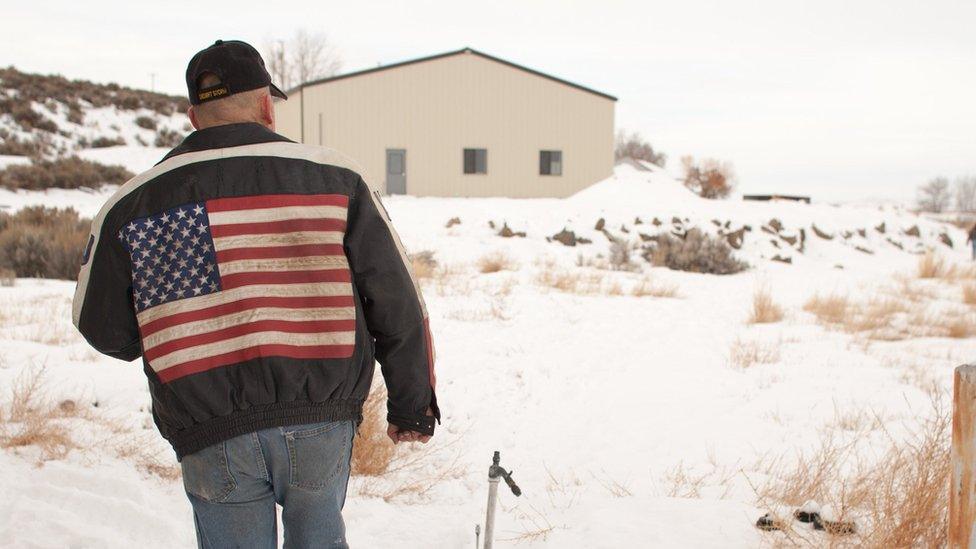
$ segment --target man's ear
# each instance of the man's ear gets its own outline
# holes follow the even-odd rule
[[[274,101],[271,95],[267,94],[262,97],[262,107],[261,109],[262,123],[271,130],[275,132],[275,120]]]
[[[188,109],[187,113],[190,120],[191,124],[195,130],[199,130],[200,126],[193,106],[191,105]]]

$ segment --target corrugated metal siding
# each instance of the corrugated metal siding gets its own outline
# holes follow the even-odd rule
[[[385,192],[385,149],[400,148],[407,150],[407,193],[420,196],[498,196],[521,197],[566,196],[611,174],[613,165],[614,101],[471,54],[461,54],[312,86],[305,89],[305,143],[318,144],[321,130],[323,145],[339,150],[364,166],[371,185]],[[300,135],[293,111],[300,107],[298,93],[286,103],[278,103],[279,131],[297,141]],[[488,174],[463,174],[463,148],[484,148],[488,150]],[[539,176],[539,150],[561,150],[563,154],[563,176]],[[319,113],[324,127],[319,128]]]

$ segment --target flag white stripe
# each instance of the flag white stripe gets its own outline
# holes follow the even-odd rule
[[[150,362],[150,366],[157,372],[182,363],[261,345],[278,344],[301,346],[345,345],[355,345],[355,331],[312,333],[294,333],[275,331],[267,331],[249,334],[208,344],[191,347],[173,352],[157,358]]]
[[[286,308],[268,307],[259,307],[225,315],[181,324],[161,330],[148,336],[143,339],[143,348],[147,351],[169,341],[199,334],[203,334],[239,325],[260,321],[271,320],[292,321],[296,322],[330,320],[355,320],[355,307]]]
[[[311,205],[309,206],[286,206],[270,208],[248,209],[208,212],[210,224],[214,226],[218,225],[282,221],[300,219],[337,219],[345,221],[347,217],[347,210],[345,206]]]
[[[137,318],[140,325],[144,325],[155,320],[175,314],[193,311],[249,298],[266,297],[306,297],[329,296],[352,296],[352,285],[347,282],[322,282],[303,284],[279,284],[249,285],[200,296],[178,300],[155,306],[138,313]]]

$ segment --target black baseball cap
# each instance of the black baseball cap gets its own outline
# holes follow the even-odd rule
[[[214,44],[194,55],[187,66],[186,79],[189,101],[193,105],[268,86],[272,96],[287,99],[287,95],[271,82],[271,78],[259,53],[254,47],[242,41],[234,40],[217,40]],[[219,84],[203,88],[199,87],[201,76],[211,72],[221,80]]]

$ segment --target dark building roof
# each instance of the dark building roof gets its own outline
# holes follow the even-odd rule
[[[466,47],[462,49],[381,66],[377,67],[310,81],[290,89],[288,93],[296,92],[306,87],[368,74],[414,64],[462,54],[472,54],[527,72],[610,100],[617,101],[616,97],[527,67]]]

